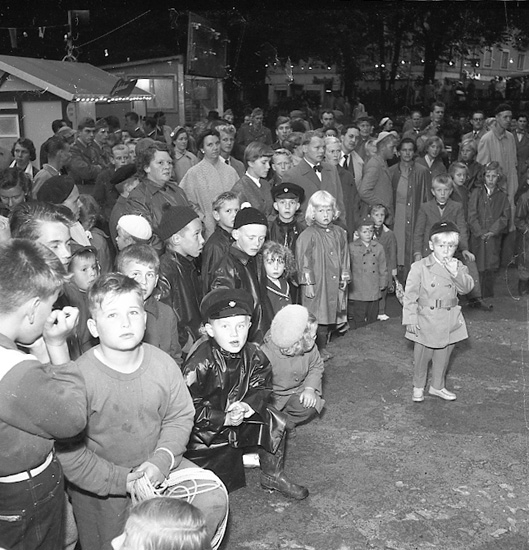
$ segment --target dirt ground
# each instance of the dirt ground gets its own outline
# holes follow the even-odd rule
[[[330,344],[335,356],[326,366],[324,393],[326,408],[322,417],[297,430],[297,437],[288,444],[287,471],[292,478],[310,488],[310,497],[301,502],[291,501],[276,493],[270,494],[260,489],[258,470],[247,470],[247,487],[232,494],[229,529],[221,550],[257,550],[282,549],[327,550],[387,549],[402,550],[528,550],[529,367],[527,311],[529,300],[516,297],[517,272],[513,269],[499,273],[493,313],[464,308],[470,339],[456,346],[446,386],[457,393],[457,401],[449,403],[427,395],[423,403],[412,403],[412,344],[405,339],[400,317],[400,307],[393,296],[389,305],[390,320],[347,334]]]

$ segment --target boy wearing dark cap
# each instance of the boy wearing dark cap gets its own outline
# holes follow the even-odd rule
[[[273,207],[277,212],[277,216],[269,223],[269,239],[286,246],[295,254],[295,247],[297,238],[307,225],[296,217],[304,198],[304,189],[296,184],[288,182],[283,182],[272,188]]]
[[[260,481],[263,488],[272,491],[276,490],[288,497],[301,500],[308,496],[308,489],[289,481],[284,472],[285,431],[286,421],[285,415],[268,404],[272,393],[271,368],[268,360],[257,344],[247,341],[254,306],[252,296],[242,289],[221,289],[212,290],[203,300],[200,307],[207,334],[191,350],[183,368],[183,373],[195,407],[195,420],[185,456],[198,465],[214,471],[222,480],[230,492],[245,486],[245,478],[242,455],[245,447],[259,445],[261,476]]]
[[[403,303],[403,317],[402,324],[406,326],[406,338],[415,342],[414,355],[413,402],[424,402],[424,388],[427,380],[428,364],[432,360],[432,376],[428,393],[450,402],[456,399],[456,395],[445,388],[445,378],[450,356],[456,343],[468,337],[465,322],[458,304],[457,293],[466,294],[472,290],[474,282],[465,265],[453,257],[459,243],[459,229],[453,222],[438,222],[433,225],[430,231],[429,247],[432,252],[429,256],[413,263],[407,279]]]
[[[211,284],[211,289],[222,288],[243,289],[251,294],[254,304],[254,310],[249,339],[260,343],[269,327],[272,319],[272,309],[266,292],[266,275],[264,269],[262,257],[259,253],[264,243],[267,232],[267,221],[265,216],[257,209],[250,207],[239,210],[235,218],[232,236],[234,242],[230,248],[228,253],[219,263]]]
[[[117,169],[111,177],[110,182],[114,187],[119,196],[116,201],[109,216],[109,230],[112,244],[115,245],[116,241],[118,220],[126,213],[127,205],[127,199],[130,193],[139,183],[139,179],[135,177],[136,171],[135,165],[129,164]]]
[[[188,352],[192,344],[201,337],[199,332],[201,321],[199,305],[202,297],[201,283],[195,261],[201,253],[204,243],[204,239],[202,235],[202,223],[193,209],[185,206],[173,206],[164,211],[160,224],[157,230],[158,235],[165,245],[166,251],[160,260],[160,280],[159,285],[162,290],[161,300],[172,307],[177,317],[179,334],[179,341],[184,353]]]

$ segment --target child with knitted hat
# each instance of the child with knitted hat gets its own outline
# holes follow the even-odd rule
[[[286,306],[275,315],[270,329],[266,335],[262,349],[270,361],[272,368],[272,376],[273,392],[272,403],[287,416],[287,430],[292,431],[296,425],[307,422],[316,415],[320,413],[325,403],[321,396],[322,390],[322,378],[324,370],[324,363],[315,344],[318,324],[315,316],[310,313],[304,306],[290,304]]]

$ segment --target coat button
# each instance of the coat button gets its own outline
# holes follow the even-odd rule
[[[431,286],[434,287],[435,287],[435,283],[431,283]]]

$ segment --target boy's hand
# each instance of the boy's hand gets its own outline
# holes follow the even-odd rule
[[[406,331],[411,333],[417,336],[420,329],[419,325],[411,324],[407,325],[406,326]]]
[[[131,472],[127,475],[126,484],[127,491],[130,495],[131,494],[134,486],[135,481],[139,479],[145,475],[143,471],[139,471],[137,470],[132,472]]]
[[[241,401],[238,401],[231,404],[228,408],[226,413],[224,425],[229,426],[237,426],[241,424],[245,418],[253,415],[254,413],[253,409],[246,403]]]
[[[415,253],[414,255],[414,259],[415,263],[416,261],[420,261],[422,259],[422,255],[419,253]]]
[[[346,289],[348,284],[348,281],[344,279],[342,279],[339,284],[339,290],[343,290],[342,291]]]
[[[471,262],[475,261],[475,256],[470,251],[466,250],[462,252],[463,257],[468,261]]]
[[[315,297],[314,285],[310,284],[304,285],[305,289],[304,290],[306,298],[308,298],[310,299]]]
[[[458,270],[458,261],[454,258],[450,258],[452,259],[446,259],[443,263],[444,266],[447,270],[453,277],[457,276]]]
[[[165,477],[158,467],[147,461],[142,464],[136,469],[135,473],[141,473],[147,476],[147,477],[154,487],[158,487],[165,479]]]
[[[493,232],[486,232],[481,236],[482,240],[486,241],[487,240],[491,237],[495,235],[494,234]]]
[[[55,310],[51,312],[45,323],[43,330],[43,337],[47,346],[60,346],[64,344],[69,334],[73,331],[77,324],[79,317],[79,312],[78,308],[67,306],[60,310]]]
[[[305,388],[303,392],[300,395],[299,399],[301,404],[306,408],[315,407],[317,400],[316,394],[314,389],[310,388]]]

